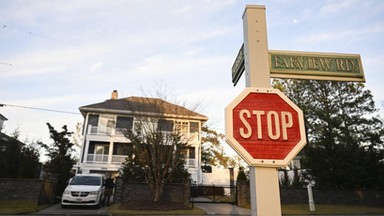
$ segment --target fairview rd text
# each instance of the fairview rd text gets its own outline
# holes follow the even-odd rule
[[[306,52],[293,51],[269,51],[269,60],[271,77],[278,78],[314,79],[344,81],[364,81],[364,75],[360,55],[356,54],[325,53]]]
[[[311,70],[330,72],[345,72],[358,73],[360,69],[359,68],[358,60],[353,58],[331,58],[300,56],[276,55],[272,55],[272,68],[277,69]]]

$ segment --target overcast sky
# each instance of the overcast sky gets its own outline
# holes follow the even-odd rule
[[[0,104],[6,104],[0,111],[8,120],[3,131],[8,134],[17,129],[21,132],[21,139],[40,140],[46,143],[51,143],[46,122],[50,122],[58,131],[66,124],[72,132],[76,123],[84,121],[77,108],[109,99],[113,90],[118,90],[119,97],[142,96],[144,92],[152,92],[164,88],[172,97],[192,106],[200,102],[199,112],[209,117],[209,125],[219,131],[224,133],[224,109],[245,87],[244,77],[235,88],[231,82],[231,68],[243,40],[242,15],[247,4],[266,5],[268,40],[269,49],[278,50],[350,53],[361,55],[366,79],[366,88],[372,91],[377,107],[383,110],[384,92],[384,73],[383,69],[384,57],[384,0],[318,0],[314,1],[302,0],[245,1],[239,0],[103,0],[0,0],[0,81]],[[28,107],[69,112],[61,113],[21,107]]]

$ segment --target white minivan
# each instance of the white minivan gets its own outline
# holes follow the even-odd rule
[[[64,191],[62,196],[61,203],[61,207],[64,208],[71,205],[76,206],[84,205],[91,206],[100,207],[104,198],[104,180],[105,178],[103,174],[78,174],[71,178],[68,185]]]

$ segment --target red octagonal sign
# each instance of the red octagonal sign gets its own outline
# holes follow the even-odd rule
[[[295,105],[292,101],[277,89],[251,88],[247,88],[227,106],[225,110],[226,120],[226,140],[249,165],[254,166],[270,166],[277,167],[286,166],[300,151],[306,145],[306,139],[303,114],[300,108]]]

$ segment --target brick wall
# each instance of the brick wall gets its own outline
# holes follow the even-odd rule
[[[42,180],[40,179],[20,179],[0,178],[0,199],[7,200],[36,200],[36,204],[44,204],[54,202],[56,197],[54,196],[56,188],[57,182],[57,178],[53,177],[54,178],[46,178]]]
[[[124,203],[131,201],[153,201],[154,195],[150,188],[148,184],[144,183],[129,183],[125,182],[120,178],[116,179],[115,196],[115,201]],[[187,184],[167,184],[164,189],[162,195],[161,200],[171,202],[175,202],[182,203],[189,206],[190,200],[190,184],[186,183]]]
[[[18,200],[22,199],[29,200],[38,200],[42,185],[42,180],[36,179],[13,179],[3,178],[5,179],[0,179],[0,199],[13,200]]]
[[[250,205],[250,198],[249,183],[246,182],[248,181],[242,181],[238,180],[236,186],[237,193],[236,194],[237,205],[243,207],[251,206]]]

